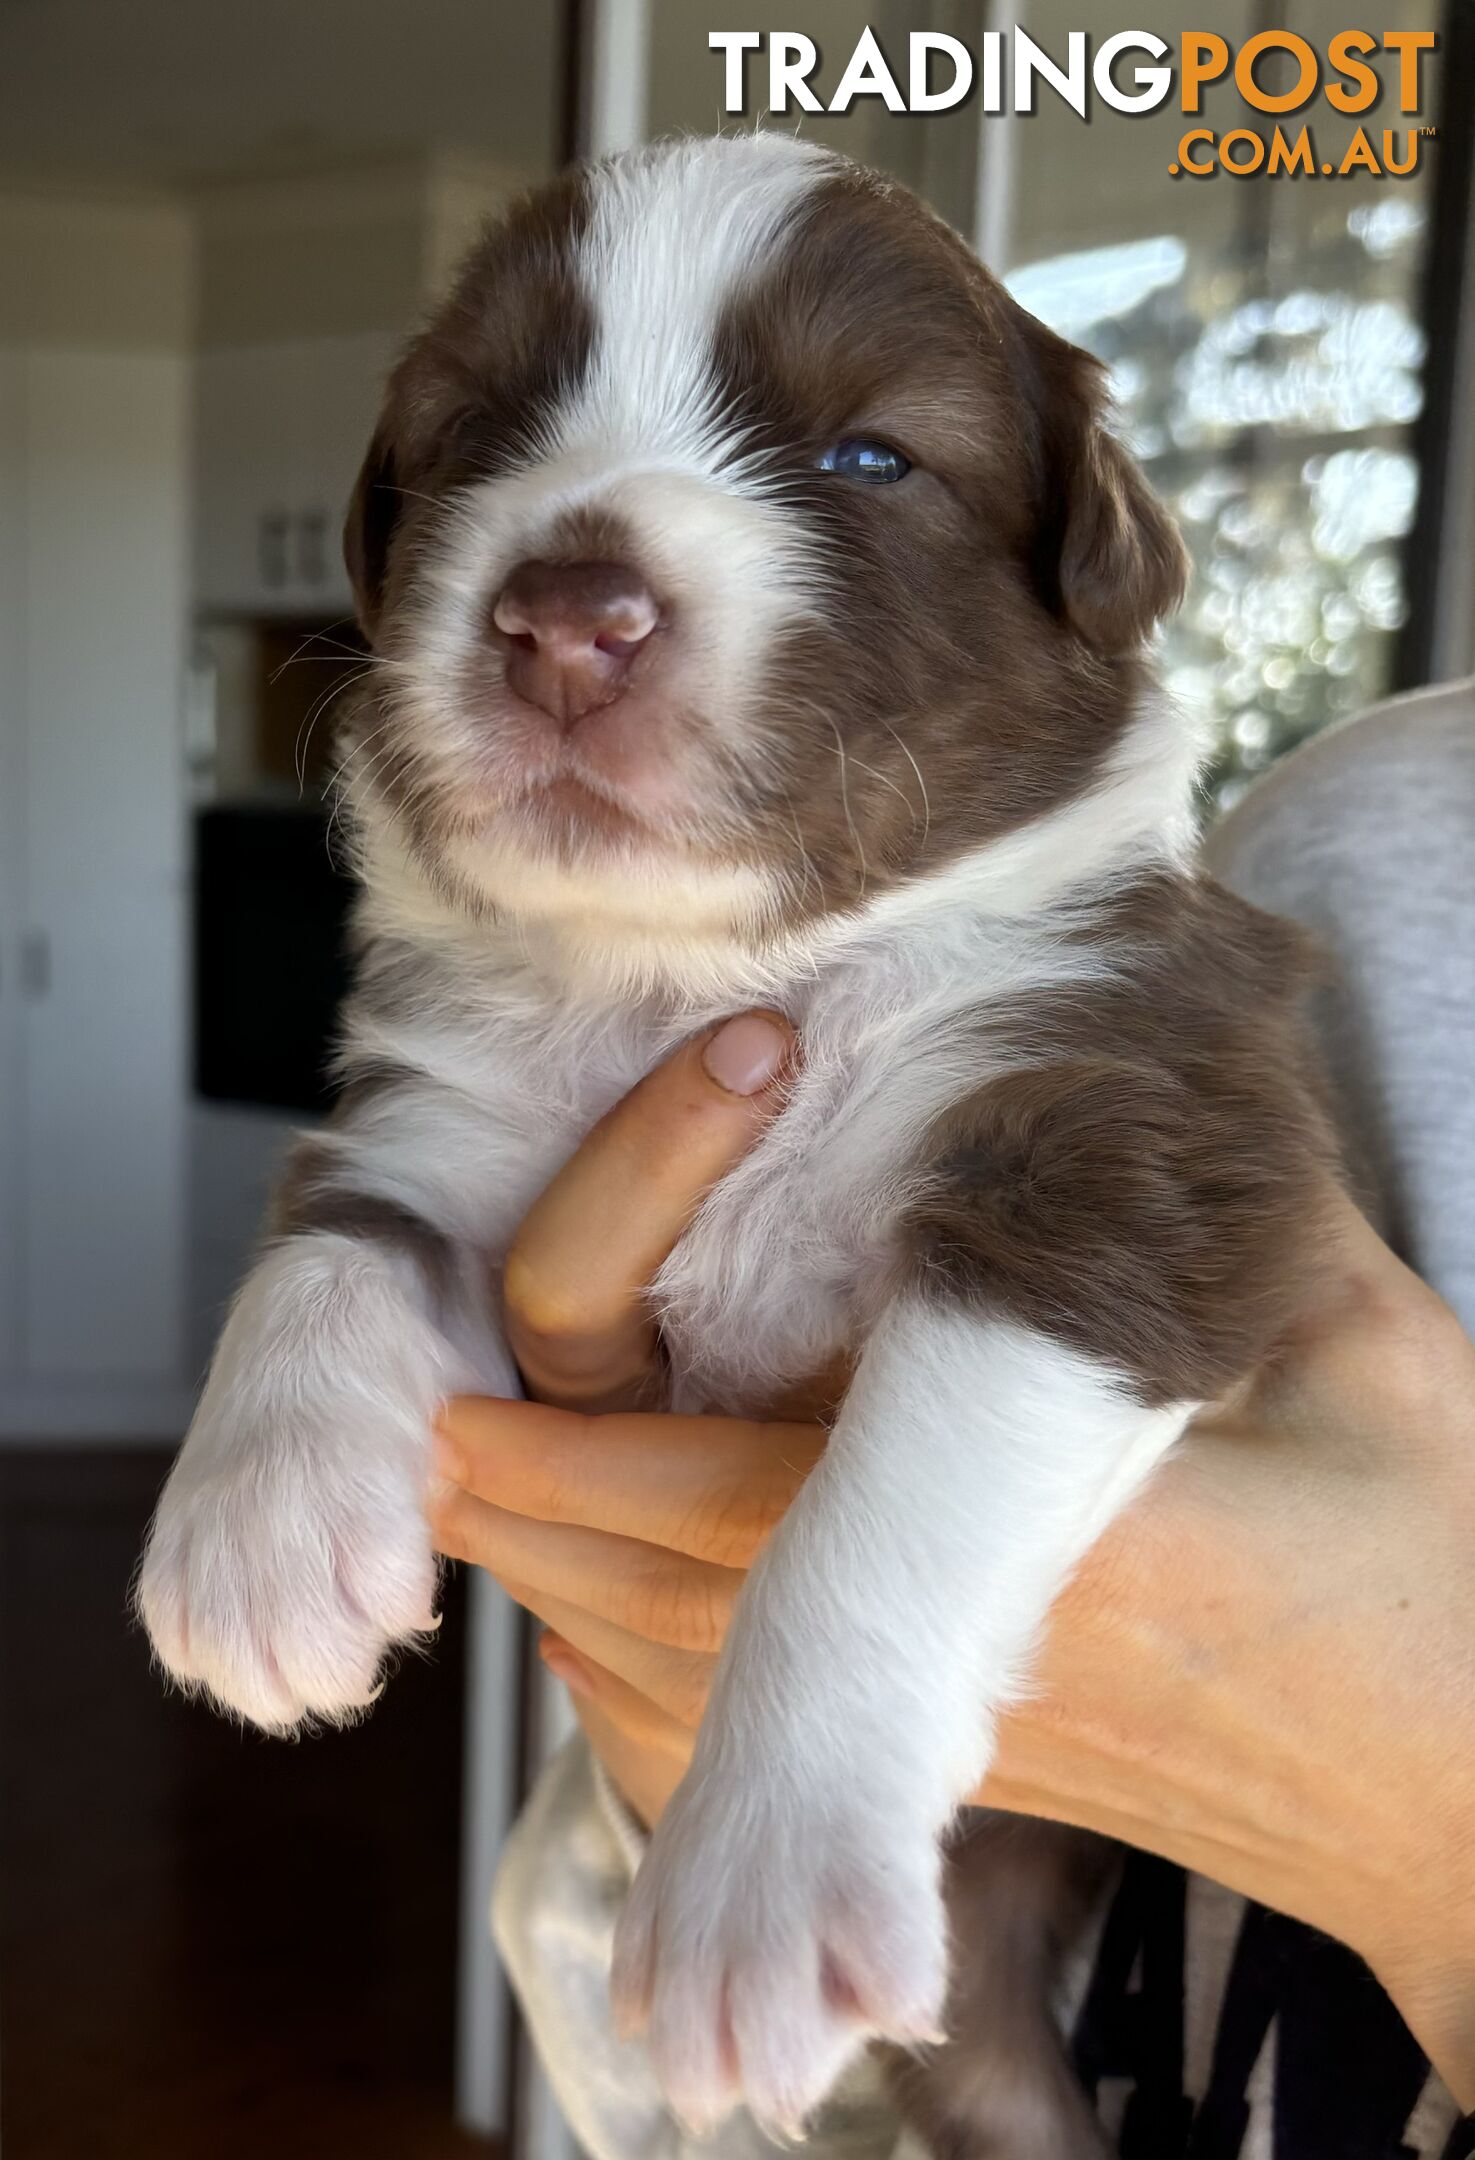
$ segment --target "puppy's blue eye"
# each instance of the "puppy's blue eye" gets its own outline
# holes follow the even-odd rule
[[[844,438],[826,450],[818,460],[818,469],[869,484],[887,484],[901,480],[911,469],[910,462],[900,451],[882,441],[866,438]]]

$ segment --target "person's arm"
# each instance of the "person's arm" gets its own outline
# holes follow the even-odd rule
[[[1465,2106],[1475,2091],[1475,1351],[1445,1309],[1346,1208],[1325,1295],[1234,1408],[1205,1423],[1094,1551],[1056,1610],[1032,1699],[1008,1721],[983,1801],[1082,1824],[1156,1851],[1333,1933],[1367,1958]],[[709,1181],[752,1142],[755,1108],[694,1080],[685,1052],[602,1126],[529,1217],[510,1276],[510,1331],[536,1387],[582,1408],[467,1400],[444,1420],[436,1539],[442,1550],[485,1566],[550,1627],[543,1655],[572,1688],[591,1744],[636,1809],[652,1821],[680,1778],[742,1574],[825,1443],[821,1426],[589,1411],[636,1394],[654,1348],[642,1288]],[[647,1175],[680,1098],[679,1146],[701,1176]]]

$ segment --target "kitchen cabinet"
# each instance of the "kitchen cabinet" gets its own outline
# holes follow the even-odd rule
[[[341,530],[347,502],[374,425],[385,380],[399,343],[390,331],[370,331],[208,348],[199,357],[196,382],[195,599],[202,612],[229,615],[331,615],[351,611],[351,597],[342,561]]]

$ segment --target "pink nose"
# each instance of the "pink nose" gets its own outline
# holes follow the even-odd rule
[[[634,659],[659,622],[659,609],[647,586],[634,571],[614,563],[555,563],[529,560],[513,570],[493,605],[492,621],[507,649],[506,677],[513,692],[566,726],[623,695]]]

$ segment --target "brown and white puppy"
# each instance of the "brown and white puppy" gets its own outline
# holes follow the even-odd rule
[[[297,1156],[266,1254],[241,1293],[150,1539],[140,1603],[164,1664],[238,1714],[279,1729],[364,1708],[389,1647],[432,1623],[436,1574],[422,1514],[429,1419],[450,1390],[517,1386],[483,1287],[526,1207],[595,1119],[675,1043],[750,1002],[782,1006],[804,1046],[784,1116],[705,1204],[656,1284],[676,1402],[752,1411],[852,1350],[859,1359],[827,1453],[748,1582],[689,1773],[642,1865],[616,1947],[615,1994],[683,2117],[708,2124],[737,2102],[792,2132],[864,2040],[935,2041],[948,1983],[940,1841],[989,1761],[991,1719],[1021,1683],[1040,1624],[1068,1571],[1206,1401],[1248,1371],[1298,1296],[1324,1151],[1292,1012],[1301,969],[1293,935],[1212,887],[1190,856],[1195,746],[1151,685],[1143,648],[1185,577],[1176,532],[1103,422],[1100,369],[1023,313],[940,222],[892,184],[783,137],[680,143],[565,178],[495,226],[395,375],[348,523],[348,553],[376,660],[346,742],[347,792],[364,885],[341,1114]],[[1061,2121],[995,2150],[1061,2152]],[[991,2129],[952,2123],[959,2150],[986,2150]]]

